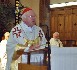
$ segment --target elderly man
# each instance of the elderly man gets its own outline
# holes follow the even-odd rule
[[[14,53],[15,54],[17,50],[19,50],[24,49],[22,50],[26,52],[36,49],[44,49],[45,48],[46,40],[46,39],[42,30],[40,27],[36,26],[36,16],[34,12],[31,8],[25,8],[24,10],[23,8],[21,19],[22,17],[22,19],[21,23],[17,25],[11,30],[9,40],[8,38],[7,46],[6,51],[7,49],[7,65],[6,70],[10,70],[11,65],[10,67],[12,61],[12,64],[13,62],[11,70],[18,70],[18,62],[21,62],[21,55],[17,60],[13,60],[14,56],[15,57]],[[23,57],[22,58],[23,60]],[[13,67],[14,66],[16,67]]]
[[[56,32],[54,33],[53,34],[53,38],[50,39],[50,45],[53,46],[63,47],[63,45],[59,38],[59,34],[60,33]]]

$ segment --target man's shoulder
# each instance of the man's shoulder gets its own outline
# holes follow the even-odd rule
[[[54,38],[49,39],[52,40],[54,40]]]
[[[34,26],[35,28],[40,29],[41,29],[39,26],[35,25]]]
[[[20,27],[20,24],[17,24],[16,26],[12,28],[12,32],[14,30],[22,29]]]
[[[3,40],[2,39],[1,44],[5,44],[7,41],[8,40]]]
[[[51,37],[50,42],[54,42],[55,40],[56,39],[52,38]]]
[[[42,30],[39,26],[35,25],[34,24],[34,29],[37,31]]]

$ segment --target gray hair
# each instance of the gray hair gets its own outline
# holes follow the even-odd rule
[[[11,33],[7,32],[3,35],[5,36],[9,36],[10,34]]]
[[[59,32],[55,32],[54,34],[53,32],[53,36],[55,34],[59,35]]]

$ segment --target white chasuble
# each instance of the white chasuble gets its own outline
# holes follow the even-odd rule
[[[7,45],[7,49],[6,47],[7,55],[7,62],[8,60],[7,65],[7,69],[5,70],[10,70],[10,69],[11,61],[13,63],[12,66],[14,69],[11,69],[12,70],[18,70],[18,63],[22,62],[21,61],[21,57],[20,59],[21,55],[17,60],[12,60],[12,58],[16,55],[13,55],[17,53],[15,53],[17,50],[24,49],[25,53],[26,52],[28,51],[30,46],[33,45],[37,44],[38,43],[43,46],[40,46],[40,50],[41,49],[45,48],[46,40],[43,32],[41,28],[35,25],[31,28],[32,27],[28,27],[24,22],[21,22],[21,23],[17,25],[11,30],[9,40],[8,38]],[[25,58],[23,54],[22,59],[22,61],[25,62],[24,59]],[[14,64],[15,67],[13,67]],[[40,41],[39,39],[40,37]],[[15,65],[16,63],[16,67]]]

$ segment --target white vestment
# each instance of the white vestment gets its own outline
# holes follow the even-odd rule
[[[4,70],[5,70],[6,66],[7,59],[6,48],[7,40],[2,40],[0,44],[0,52],[1,64],[1,69]]]
[[[42,43],[40,43],[42,46],[41,45],[39,49],[41,49],[45,48],[46,40],[46,39],[43,32],[41,28],[35,25],[31,28],[32,27],[29,27],[25,24],[23,23],[25,22],[21,22],[21,23],[17,25],[11,30],[10,35],[10,36],[7,42],[7,46],[6,51],[7,49],[7,65],[6,70],[10,70],[10,64],[11,66],[12,59],[15,49],[18,44],[23,45],[25,45],[26,41],[27,40],[31,40],[29,41],[37,39],[37,37],[39,37],[40,35],[41,41],[40,42]],[[28,49],[26,51],[30,48],[26,47],[24,47]],[[21,47],[23,48],[22,45]],[[16,68],[15,70],[17,70]],[[19,57],[19,59],[20,59],[20,58]],[[19,61],[20,63],[20,60]],[[14,70],[14,69],[13,68],[13,70]]]
[[[52,38],[50,40],[50,46],[54,46],[63,47],[63,46],[62,42],[58,39]]]

